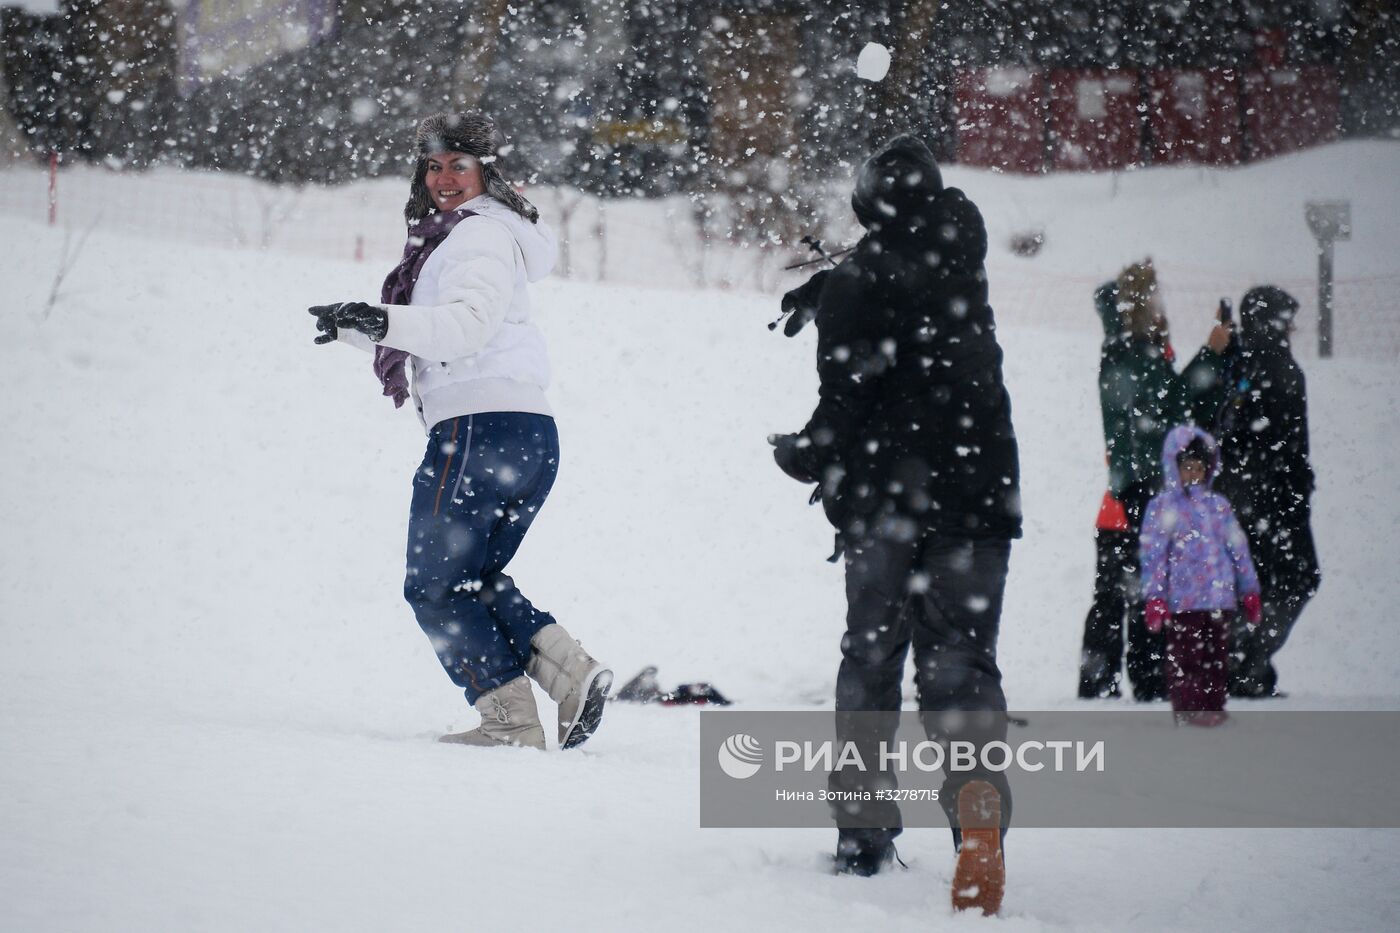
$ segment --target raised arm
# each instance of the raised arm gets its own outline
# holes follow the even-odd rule
[[[803,448],[802,459],[812,474],[820,476],[825,468],[839,462],[842,450],[866,422],[885,359],[881,346],[877,315],[872,313],[856,267],[852,265],[833,270],[823,286],[817,318],[818,334],[817,368],[820,381],[819,401],[802,434],[811,444]]]

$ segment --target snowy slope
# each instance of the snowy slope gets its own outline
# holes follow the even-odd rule
[[[409,479],[422,451],[419,426],[379,397],[365,357],[344,347],[314,348],[307,304],[375,293],[383,264],[338,263],[95,233],[46,319],[41,314],[62,235],[29,222],[1,220],[3,425],[9,441],[0,476],[0,930],[490,929],[504,924],[593,929],[980,929],[981,919],[949,916],[947,835],[913,830],[900,843],[912,871],[864,882],[822,874],[831,832],[698,831],[695,712],[618,708],[582,753],[478,752],[432,744],[438,730],[474,723],[398,596]],[[707,678],[751,709],[828,705],[842,619],[840,570],[825,563],[829,531],[802,491],[771,466],[764,435],[800,426],[814,396],[811,335],[789,342],[763,328],[776,310],[768,297],[551,282],[537,291],[555,360],[564,464],[553,498],[514,566],[523,587],[625,675],[654,662],[668,683]],[[1385,929],[1400,925],[1398,832],[1128,832],[1020,830],[1012,836],[1005,930]],[[1400,375],[1391,363],[1308,362],[1319,487],[1314,509],[1326,583],[1280,662],[1292,708],[1400,708],[1393,557],[1400,542]],[[1020,709],[1069,706],[1092,569],[1091,525],[1103,481],[1091,332],[1032,327],[1014,292],[993,293],[1003,317],[1007,372],[1025,468],[1026,538],[1014,548],[1001,652],[1009,697]],[[1204,316],[1174,316],[1181,347],[1204,336]]]
[[[1098,322],[1083,308],[1082,295],[1128,262],[1150,254],[1158,265],[1169,310],[1175,315],[1212,311],[1223,294],[1238,298],[1251,285],[1269,282],[1285,286],[1302,301],[1300,353],[1314,354],[1316,323],[1316,248],[1304,220],[1304,204],[1317,198],[1351,201],[1354,237],[1336,247],[1336,344],[1342,356],[1390,360],[1400,359],[1400,322],[1393,304],[1400,282],[1395,256],[1400,230],[1400,142],[1351,140],[1227,170],[1185,166],[1030,178],[959,166],[945,167],[945,180],[971,193],[988,221],[993,290],[1004,322],[1094,332]],[[65,166],[57,181],[57,220],[80,231],[91,225],[193,245],[267,245],[294,255],[347,260],[360,253],[372,267],[401,250],[404,181],[386,178],[339,187],[276,187],[235,175],[165,169],[120,175],[101,166]],[[706,202],[721,213],[702,236],[693,205],[684,197],[601,201],[569,190],[531,188],[527,192],[556,226],[568,246],[559,271],[566,277],[652,286],[763,289],[774,293],[792,278],[780,269],[805,252],[802,246],[761,251],[729,243],[721,202]],[[42,221],[48,212],[48,174],[34,165],[0,172],[0,213]],[[822,233],[831,244],[851,241],[856,227],[849,209],[849,181],[834,182],[823,209],[832,222]],[[1046,244],[1033,260],[1015,256],[1009,247],[1013,234],[1042,230]]]

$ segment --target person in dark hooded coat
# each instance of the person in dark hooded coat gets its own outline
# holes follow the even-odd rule
[[[1132,474],[1130,459],[1132,427],[1128,393],[1122,387],[1131,385],[1134,369],[1130,336],[1118,308],[1117,281],[1108,281],[1096,288],[1093,303],[1105,330],[1099,366],[1099,391],[1109,480],[1095,525],[1096,568],[1093,600],[1084,625],[1078,694],[1081,699],[1121,696],[1120,680],[1126,642],[1128,676],[1140,693],[1148,680],[1160,680],[1161,663],[1151,659],[1155,644],[1141,624],[1144,609],[1138,577],[1138,545],[1121,496]]]
[[[1311,497],[1315,484],[1309,453],[1306,386],[1304,376],[1293,357],[1289,338],[1299,303],[1278,287],[1264,286],[1249,290],[1241,304],[1241,342],[1227,369],[1225,380],[1228,395],[1218,414],[1215,432],[1220,440],[1223,465],[1217,488],[1229,498],[1249,539],[1262,586],[1263,621],[1254,631],[1237,626],[1234,643],[1235,660],[1230,687],[1233,696],[1256,697],[1276,695],[1278,676],[1273,662],[1307,603],[1320,587],[1321,576],[1311,528]]]
[[[774,439],[776,460],[791,477],[818,485],[823,506],[844,547],[848,614],[836,693],[839,739],[847,725],[843,712],[899,710],[904,661],[913,644],[918,698],[927,729],[941,741],[965,737],[938,725],[934,711],[1007,710],[995,651],[1011,542],[1021,534],[1018,452],[984,266],[988,236],[979,210],[958,188],[945,188],[929,149],[914,136],[900,136],[872,156],[860,170],[851,204],[866,233],[845,261],[788,295],[784,308],[796,307],[797,323],[814,314],[818,330],[819,403],[802,432]],[[894,802],[880,801],[855,809],[837,807],[839,870],[871,875],[890,861],[901,818]],[[952,815],[962,793],[991,795],[993,827],[1004,827],[1011,803],[1004,776],[973,773],[949,777],[940,797]],[[984,869],[981,908],[1000,900],[1000,834],[986,845],[962,847],[955,879]],[[975,740],[1005,738],[1005,717],[959,717],[995,723]],[[833,790],[854,790],[866,775],[833,774]],[[983,861],[973,864],[968,851],[980,849]]]

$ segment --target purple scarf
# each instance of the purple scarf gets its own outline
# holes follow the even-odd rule
[[[458,222],[469,216],[475,216],[475,212],[468,210],[431,214],[409,227],[407,240],[401,261],[388,275],[381,290],[380,302],[387,304],[406,305],[410,303],[414,287],[424,264],[435,248],[443,242]],[[380,345],[375,348],[373,366],[375,374],[383,386],[383,394],[393,399],[395,407],[399,408],[409,396],[409,385],[406,364],[410,353]]]

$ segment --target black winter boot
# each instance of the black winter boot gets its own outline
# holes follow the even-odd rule
[[[837,850],[833,858],[834,873],[868,877],[890,868],[896,862],[905,867],[903,862],[899,859],[892,841],[894,835],[887,830],[844,830],[839,830]]]

